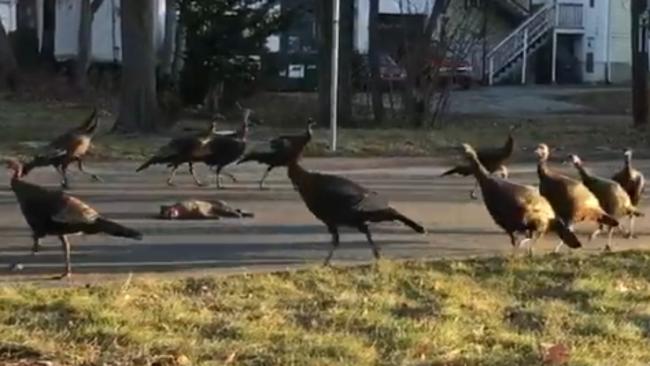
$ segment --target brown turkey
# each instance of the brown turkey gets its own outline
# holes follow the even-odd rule
[[[612,227],[618,227],[619,223],[615,218],[605,212],[600,206],[598,199],[594,195],[583,183],[551,170],[548,166],[549,149],[546,144],[539,144],[535,151],[538,158],[538,163],[537,170],[540,183],[540,193],[548,200],[558,217],[568,226],[572,228],[574,224],[584,221],[594,221],[601,225]],[[556,252],[560,250],[563,244],[562,241],[556,248]]]
[[[513,134],[521,125],[516,125],[510,127],[508,136],[504,145],[500,147],[482,148],[476,150],[477,156],[480,162],[490,174],[492,174],[499,171],[504,179],[508,177],[508,171],[506,164],[514,152],[515,146],[515,142]],[[469,176],[473,174],[471,166],[462,164],[454,167],[441,174],[441,176],[458,175],[465,176]],[[470,194],[471,199],[476,199],[477,197],[478,182],[476,182]]]
[[[201,161],[215,171],[217,189],[223,188],[221,181],[221,174],[228,176],[234,183],[238,180],[230,173],[222,171],[223,169],[239,160],[245,152],[250,128],[261,123],[252,110],[246,108],[242,109],[243,115],[243,121],[241,126],[237,131],[230,134],[223,134],[214,137],[207,143],[206,150],[207,151]]]
[[[210,130],[196,134],[192,134],[172,139],[166,144],[160,147],[156,153],[144,163],[136,169],[136,173],[146,169],[151,165],[164,164],[171,168],[169,176],[167,180],[167,185],[172,186],[174,185],[173,181],[175,177],[177,169],[182,165],[187,163],[189,167],[189,171],[194,181],[197,186],[202,186],[203,184],[196,175],[194,169],[194,163],[201,161],[208,152],[207,145],[214,137],[217,130],[217,124],[213,121]]]
[[[12,171],[11,187],[18,201],[21,211],[32,231],[33,245],[33,253],[38,253],[40,241],[43,237],[50,235],[57,236],[61,242],[65,260],[65,271],[61,277],[69,277],[71,273],[70,244],[66,235],[73,234],[94,234],[103,233],[113,236],[142,240],[142,234],[135,230],[129,228],[103,217],[95,210],[76,197],[70,196],[59,190],[52,190],[21,180],[22,172],[22,164],[14,159],[5,159],[6,167]]]
[[[339,246],[339,226],[345,226],[355,228],[362,233],[364,233],[376,259],[380,259],[380,250],[372,238],[368,223],[373,222],[398,221],[419,233],[425,233],[424,227],[404,215],[389,205],[388,201],[377,193],[369,190],[348,179],[338,176],[307,171],[299,163],[299,154],[290,160],[288,164],[288,175],[310,212],[326,225],[332,237],[332,246],[323,264],[328,265],[332,257],[334,250]]]
[[[592,174],[585,168],[581,159],[577,155],[573,154],[568,158],[578,171],[584,185],[595,195],[604,211],[608,214],[618,219],[624,217],[630,218],[644,216],[632,203],[628,194],[616,181],[601,177]],[[606,250],[611,250],[612,238],[615,227],[606,226],[608,236]],[[603,230],[604,226],[602,225],[591,234],[590,239],[595,239],[599,233]]]
[[[264,190],[264,183],[269,173],[276,167],[287,166],[294,159],[301,154],[306,145],[311,141],[313,134],[313,128],[317,125],[310,117],[307,122],[307,127],[304,133],[295,135],[285,135],[274,138],[268,142],[268,147],[264,149],[254,149],[244,154],[237,164],[254,161],[268,166],[259,183],[260,190]]]
[[[509,236],[514,252],[527,241],[529,254],[531,254],[536,241],[548,231],[553,231],[571,248],[581,248],[581,243],[575,234],[555,213],[548,201],[542,196],[536,188],[511,182],[493,175],[481,164],[476,151],[468,144],[463,144],[462,148],[469,165],[479,185],[486,208],[496,224],[502,228]],[[522,240],[517,240],[517,234],[525,236]]]
[[[643,174],[638,170],[633,167],[632,158],[633,151],[627,148],[624,152],[624,166],[621,171],[615,174],[612,179],[620,184],[624,190],[628,193],[633,206],[638,207],[645,189],[645,179]],[[628,237],[635,237],[634,230],[634,216],[630,217],[629,230],[627,234]]]
[[[76,128],[70,130],[49,143],[43,151],[32,158],[33,159],[25,164],[22,173],[24,177],[35,168],[40,167],[51,166],[55,168],[62,178],[61,185],[64,188],[68,188],[67,168],[71,163],[76,162],[80,172],[90,176],[94,181],[102,181],[96,174],[89,173],[85,170],[83,164],[83,159],[89,150],[91,146],[92,139],[99,126],[98,114],[97,109],[94,109],[90,116],[86,119],[82,125]]]

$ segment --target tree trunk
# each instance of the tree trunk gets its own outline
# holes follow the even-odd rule
[[[431,62],[432,50],[431,41],[438,21],[440,17],[446,10],[449,1],[440,0],[436,1],[427,19],[423,29],[414,39],[406,43],[408,44],[406,56],[406,85],[403,95],[404,106],[407,117],[415,127],[422,127],[426,120],[425,118],[430,109],[430,103],[429,96],[425,89],[431,81],[435,84],[436,80],[426,80],[431,77],[427,71]],[[443,37],[445,36],[441,35],[441,43],[444,43]]]
[[[164,31],[164,39],[161,54],[161,67],[160,71],[163,78],[169,80],[171,79],[172,70],[172,66],[174,59],[174,42],[176,37],[177,19],[177,0],[166,0],[166,7]]]
[[[354,1],[342,1],[341,6],[340,25],[341,23],[340,34],[339,81],[338,100],[338,116],[341,126],[351,126],[353,122],[352,110],[354,94],[352,88],[352,74],[354,31]]]
[[[40,58],[41,64],[53,70],[56,62],[54,55],[54,48],[56,21],[56,1],[43,1],[43,18],[42,41],[40,52]]]
[[[319,24],[319,75],[318,86],[319,116],[318,120],[321,125],[327,125],[330,117],[330,108],[331,100],[330,96],[331,74],[332,69],[331,60],[332,32],[332,15],[333,9],[331,0],[318,0],[318,8],[317,12]]]
[[[87,89],[88,83],[87,73],[90,65],[92,50],[92,26],[94,18],[94,15],[102,4],[104,0],[81,0],[80,5],[80,17],[78,33],[78,53],[74,71],[75,85],[79,90],[84,91]]]
[[[634,126],[638,128],[646,127],[648,123],[648,92],[647,79],[648,61],[647,40],[646,36],[647,32],[646,28],[641,26],[640,18],[642,13],[646,10],[647,0],[633,0],[631,3],[631,39],[632,61],[632,74],[633,112]]]
[[[174,84],[178,85],[180,77],[181,70],[183,69],[184,64],[185,38],[185,29],[181,23],[177,22],[175,33],[174,48],[173,59],[171,67],[171,79]]]
[[[6,32],[2,23],[0,21],[0,88],[6,85],[13,91],[15,91],[17,84],[17,66],[14,54]]]
[[[370,0],[369,7],[369,24],[368,28],[369,38],[369,47],[368,54],[370,73],[370,84],[373,113],[375,122],[379,123],[383,122],[384,116],[383,96],[381,88],[380,61],[379,37],[378,33],[379,9],[379,0]]]
[[[113,129],[122,132],[153,132],[161,125],[163,125],[157,103],[155,71],[156,61],[154,46],[153,23],[154,17],[153,0],[121,0],[121,19],[122,61],[122,85],[119,116]]]
[[[88,82],[87,73],[90,61],[92,33],[92,13],[90,0],[80,0],[80,17],[78,33],[78,53],[75,65],[74,77],[76,87],[82,91],[86,90]]]

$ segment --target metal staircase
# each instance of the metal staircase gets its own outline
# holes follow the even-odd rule
[[[536,51],[548,41],[552,35],[552,31],[557,22],[556,11],[557,13],[557,3],[551,2],[536,11],[523,23],[488,53],[487,57],[488,65],[488,79],[490,86],[513,75],[517,70],[521,71],[522,83],[525,83],[526,75],[526,66],[528,57]]]

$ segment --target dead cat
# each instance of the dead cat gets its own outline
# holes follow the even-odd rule
[[[208,219],[217,220],[221,218],[250,218],[255,217],[253,213],[229,206],[226,202],[221,200],[205,201],[191,199],[178,202],[172,205],[161,205],[159,218],[170,220],[195,220]]]

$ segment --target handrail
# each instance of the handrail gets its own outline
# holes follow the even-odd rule
[[[488,59],[509,41],[517,35],[531,23],[547,11],[555,7],[555,3],[549,3],[539,9],[530,17],[518,27],[513,31],[488,53],[487,55]]]

